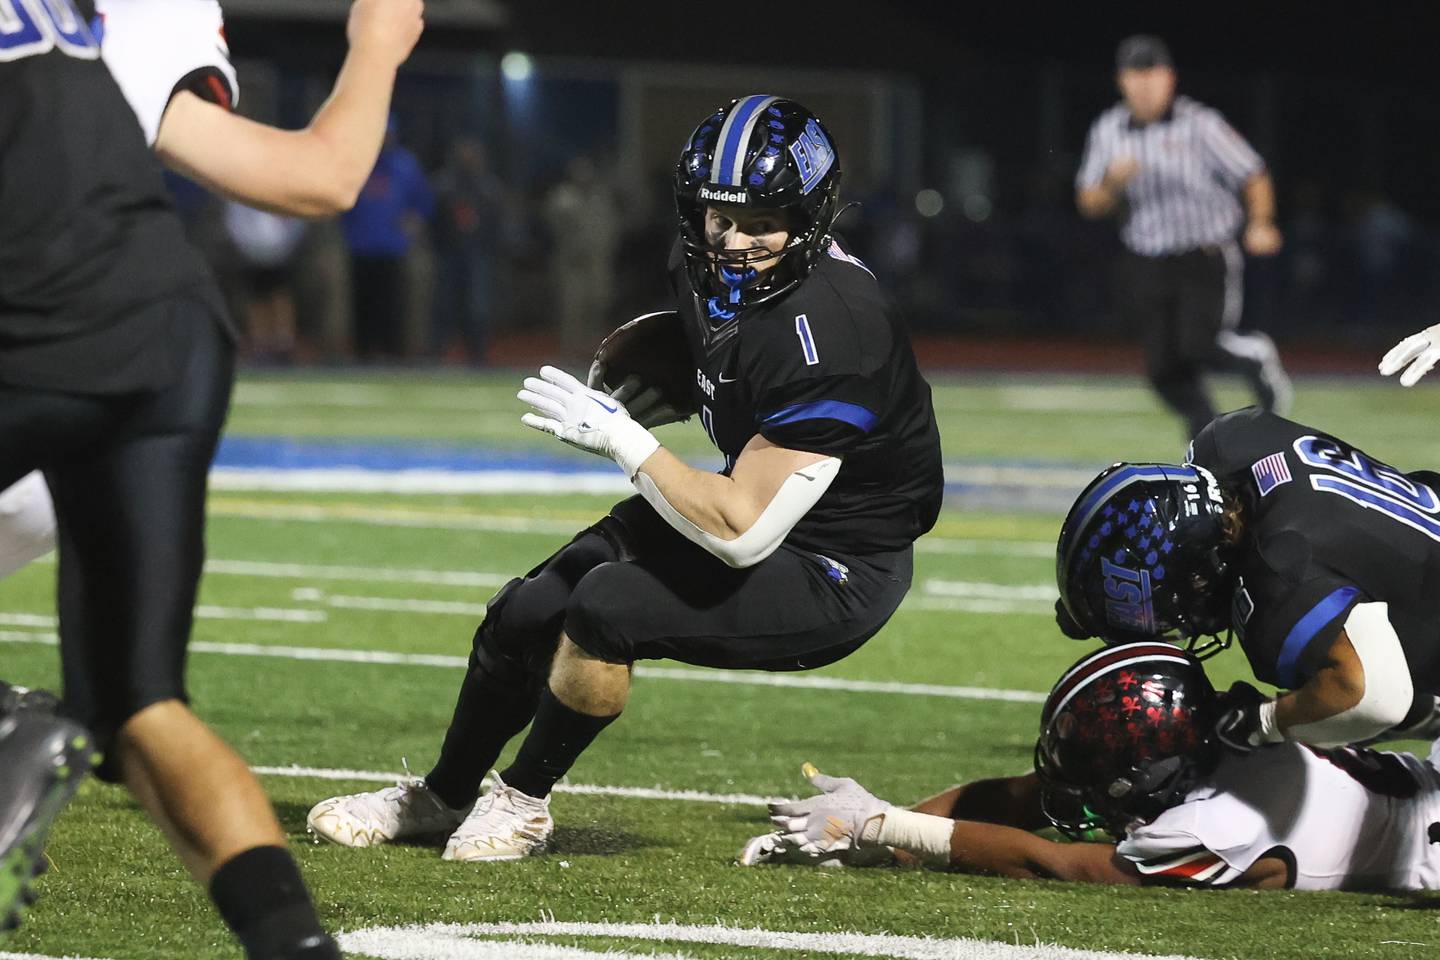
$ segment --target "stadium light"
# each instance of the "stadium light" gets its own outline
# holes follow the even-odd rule
[[[533,61],[529,55],[518,51],[512,51],[504,54],[500,62],[500,68],[503,78],[507,81],[515,83],[522,83],[527,81],[532,77],[534,70]]]

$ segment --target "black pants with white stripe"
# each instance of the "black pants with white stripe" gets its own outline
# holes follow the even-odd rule
[[[1240,373],[1249,381],[1261,406],[1270,411],[1285,406],[1289,388],[1273,342],[1264,333],[1236,331],[1240,311],[1242,259],[1234,244],[1154,257],[1126,253],[1122,264],[1120,280],[1121,309],[1128,329],[1143,334],[1147,377],[1162,400],[1183,418],[1193,438],[1216,414],[1202,377],[1207,371]]]

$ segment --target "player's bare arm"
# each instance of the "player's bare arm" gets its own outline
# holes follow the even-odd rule
[[[642,465],[641,470],[652,481],[673,509],[698,528],[722,540],[734,540],[748,533],[773,505],[782,488],[795,477],[800,488],[819,487],[821,493],[827,485],[815,471],[805,470],[835,457],[778,447],[757,434],[745,447],[729,476],[693,468],[662,447]]]
[[[1356,605],[1321,661],[1318,670],[1296,689],[1273,700],[1264,699],[1247,684],[1236,684],[1228,695],[1228,708],[1222,715],[1217,730],[1228,745],[1241,749],[1291,739],[1322,746],[1337,746],[1370,739],[1402,723],[1411,707],[1414,692],[1406,656],[1388,616],[1387,604],[1369,603]]]
[[[983,779],[955,786],[918,802],[909,808],[918,812],[955,819],[1007,825],[1025,830],[1037,830],[1050,825],[1041,808],[1039,779],[1033,772],[1017,776]]]
[[[332,93],[305,129],[290,132],[251,121],[185,91],[173,97],[162,120],[154,149],[166,165],[232,199],[281,213],[315,217],[333,215],[352,207],[372,169],[384,138],[396,71],[409,55],[423,30],[423,0],[356,0],[351,9],[347,32],[350,48]]]

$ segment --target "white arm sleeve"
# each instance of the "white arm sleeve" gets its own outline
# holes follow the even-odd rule
[[[700,528],[672,506],[650,477],[642,471],[635,474],[632,481],[641,494],[674,529],[733,568],[749,567],[766,558],[778,547],[793,527],[825,493],[839,470],[841,459],[828,457],[799,469],[786,479],[752,526],[739,536],[729,540],[722,539]]]
[[[1403,721],[1412,703],[1413,687],[1407,660],[1399,638],[1388,618],[1388,604],[1381,602],[1357,604],[1351,611],[1344,626],[1345,632],[1363,668],[1364,692],[1360,701],[1349,709],[1323,720],[1293,726],[1286,731],[1286,738],[1320,746],[1340,746],[1364,740],[1386,731]]]
[[[211,71],[211,77],[229,88],[222,90],[197,90],[203,97],[231,108],[238,102],[238,85],[224,34],[222,12],[217,0],[97,0],[102,57],[140,122],[148,144],[154,145],[164,113],[179,85],[197,71]]]

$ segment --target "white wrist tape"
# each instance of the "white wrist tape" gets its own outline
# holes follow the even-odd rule
[[[921,813],[898,807],[892,807],[883,814],[875,842],[882,845],[903,850],[919,857],[928,863],[945,866],[951,860],[951,839],[955,826],[955,821],[942,817]]]
[[[658,439],[648,430],[633,419],[623,419],[616,423],[614,427],[609,431],[611,443],[611,457],[624,470],[626,477],[633,481],[639,471],[640,467],[660,446]]]
[[[1282,742],[1286,737],[1280,729],[1276,717],[1276,700],[1268,700],[1259,706],[1259,726],[1249,739],[1252,745],[1257,746]]]
[[[650,477],[641,471],[632,475],[632,481],[641,494],[674,529],[733,568],[751,567],[771,554],[780,544],[793,527],[814,505],[829,487],[842,464],[839,458],[827,457],[795,472],[785,480],[755,522],[738,537],[727,540],[705,531],[671,505]]]
[[[1345,622],[1345,633],[1363,668],[1364,692],[1359,703],[1329,718],[1289,727],[1285,737],[1319,746],[1339,746],[1367,739],[1382,733],[1403,721],[1412,703],[1413,686],[1406,657],[1399,638],[1388,618],[1388,604],[1379,602],[1357,604]]]

